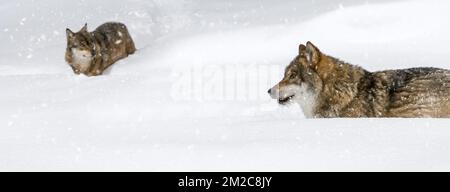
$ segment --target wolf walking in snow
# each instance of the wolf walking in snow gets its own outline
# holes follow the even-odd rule
[[[277,99],[280,104],[295,102],[299,103],[307,117],[314,118],[357,117],[403,117],[407,118],[422,117],[450,118],[450,70],[434,68],[415,68],[400,70],[391,70],[375,72],[369,72],[360,67],[346,63],[335,58],[324,54],[310,42],[306,44],[299,46],[299,55],[289,64],[285,70],[284,78],[276,85],[268,91],[272,98]]]
[[[92,32],[88,32],[87,28],[87,24],[78,32],[74,33],[70,29],[66,29],[67,37],[67,45],[65,59],[73,69],[74,73],[78,74],[82,73],[88,76],[92,76],[101,75],[104,70],[119,60],[126,57],[131,54],[133,54],[136,50],[134,43],[125,25],[120,23],[110,22],[102,25]]]

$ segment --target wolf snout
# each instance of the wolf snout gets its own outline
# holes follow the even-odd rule
[[[270,96],[272,99],[277,99],[279,95],[277,94],[279,93],[277,89],[279,88],[277,86],[273,86],[275,87],[270,88],[267,92]]]

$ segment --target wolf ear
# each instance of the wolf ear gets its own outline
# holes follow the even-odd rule
[[[299,55],[303,56],[305,54],[306,50],[306,46],[302,44],[300,44],[299,47]]]
[[[306,56],[308,64],[324,79],[330,74],[331,74],[334,69],[334,64],[331,62],[329,62],[326,55],[322,54],[318,48],[310,42],[308,41],[306,45]]]
[[[310,42],[308,41],[306,45],[305,51],[306,55],[305,55],[309,64],[314,66],[318,64],[320,60],[321,54],[320,50],[314,45]]]
[[[86,22],[84,26],[80,31],[85,32],[87,32],[87,24]]]
[[[74,33],[68,28],[66,28],[66,33],[68,38],[70,38],[74,37]]]

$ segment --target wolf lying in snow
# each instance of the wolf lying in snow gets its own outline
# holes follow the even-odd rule
[[[70,29],[66,29],[67,37],[67,45],[65,59],[73,69],[74,73],[78,74],[82,73],[88,76],[92,76],[101,75],[104,70],[119,60],[126,57],[131,54],[133,54],[136,50],[134,43],[125,25],[120,23],[116,23],[110,22],[111,23],[106,23],[98,27],[94,32],[87,32],[87,24],[78,32],[74,33]]]
[[[391,70],[375,72],[369,72],[360,67],[343,62],[333,57],[324,54],[310,42],[305,45],[299,45],[299,55],[286,67],[284,78],[276,85],[268,91],[272,98],[277,99],[280,104],[290,103],[291,101],[299,103],[307,117],[314,118],[355,117],[404,117],[408,118],[419,117],[427,117],[446,118],[450,117],[450,70],[434,68],[415,68],[400,70]]]

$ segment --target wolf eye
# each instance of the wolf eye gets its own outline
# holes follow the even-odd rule
[[[297,72],[296,71],[292,71],[294,72],[291,72],[291,77],[296,77],[297,76]]]

